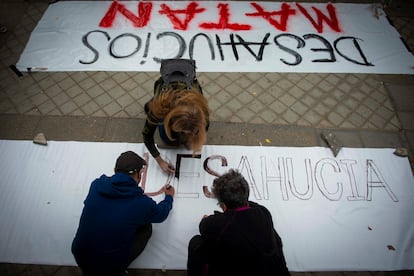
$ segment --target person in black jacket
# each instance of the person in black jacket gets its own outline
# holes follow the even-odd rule
[[[200,235],[196,235],[189,241],[188,252],[187,270],[189,276],[198,275],[290,275],[288,270],[283,252],[282,240],[274,228],[271,214],[265,207],[248,200],[249,196],[249,185],[243,176],[235,170],[231,170],[213,181],[212,192],[223,212],[216,211],[213,215],[203,217],[199,225]]]

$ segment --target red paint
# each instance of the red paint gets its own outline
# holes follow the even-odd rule
[[[225,29],[229,29],[237,31],[242,30],[250,30],[251,26],[246,24],[230,23],[229,22],[230,13],[228,5],[229,4],[219,3],[217,7],[220,9],[219,14],[220,18],[218,23],[217,23],[210,22],[202,23],[198,26],[204,29],[220,29],[224,30]]]
[[[296,10],[290,8],[290,5],[284,2],[281,6],[281,10],[279,11],[265,11],[263,7],[257,3],[251,3],[251,4],[257,11],[258,12],[251,13],[247,13],[244,15],[249,16],[261,16],[277,29],[281,31],[286,31],[287,29],[287,23],[290,15],[294,15],[296,14]],[[278,22],[275,18],[276,16],[280,16],[280,20]]]
[[[329,16],[324,15],[320,10],[314,7],[312,7],[313,10],[316,14],[317,20],[314,20],[312,17],[304,7],[298,3],[296,3],[296,5],[299,9],[302,14],[307,18],[319,33],[323,33],[323,22],[327,22],[326,23],[332,30],[336,32],[340,32],[339,22],[336,15],[336,9],[331,3],[327,4],[327,8],[329,15]]]
[[[139,2],[138,5],[138,16],[137,16],[129,10],[122,4],[115,0],[112,3],[105,15],[102,19],[99,26],[104,28],[108,28],[112,27],[116,16],[117,12],[119,12],[132,22],[134,27],[143,27],[147,25],[150,20],[151,13],[153,5],[152,2]]]
[[[137,15],[126,8],[125,5],[114,0],[106,13],[100,22],[99,26],[105,28],[109,28],[113,26],[117,14],[120,13],[132,22],[133,26],[139,28],[147,26],[151,18],[151,14],[153,7],[153,2],[147,2],[139,1],[137,7]],[[328,3],[324,12],[317,8],[312,6],[313,14],[299,3],[295,3],[297,8],[319,33],[323,33],[325,25],[330,27],[334,32],[341,32],[336,10],[334,4]],[[251,13],[246,13],[245,16],[256,17],[262,17],[278,30],[284,32],[288,31],[288,23],[291,16],[297,15],[297,10],[292,8],[290,4],[286,3],[282,3],[279,10],[269,11],[256,2],[252,2],[251,5],[256,11]],[[191,1],[185,9],[173,9],[169,6],[163,3],[160,6],[159,13],[167,16],[175,29],[182,30],[187,30],[191,21],[195,18],[197,14],[204,12],[206,8],[199,7],[199,4],[195,1]],[[219,15],[218,23],[212,22],[199,23],[199,28],[211,30],[217,29],[221,30],[228,29],[235,31],[251,30],[252,26],[248,24],[232,23],[230,21],[231,12],[227,3],[218,3],[217,7]]]
[[[191,3],[187,5],[186,9],[184,9],[172,10],[169,6],[165,4],[161,4],[161,10],[158,12],[161,14],[166,14],[172,23],[174,27],[174,29],[183,30],[187,30],[189,22],[194,18],[195,14],[204,12],[206,8],[198,8],[198,4],[195,2],[191,2]],[[184,14],[185,16],[184,21],[180,20],[177,16],[177,14]]]

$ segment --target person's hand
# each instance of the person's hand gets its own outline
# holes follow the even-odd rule
[[[164,186],[163,190],[166,195],[171,195],[173,198],[175,194],[175,190],[174,187],[168,184]]]
[[[162,170],[166,173],[170,174],[175,172],[175,168],[172,164],[165,161],[161,156],[158,156],[155,158],[158,164]]]

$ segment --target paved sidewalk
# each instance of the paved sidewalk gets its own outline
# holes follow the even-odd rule
[[[403,147],[409,149],[410,159],[414,161],[414,75],[332,74],[258,73],[199,73],[198,77],[208,98],[212,123],[209,131],[208,144],[219,144],[289,146],[325,146],[319,134],[326,129],[335,133],[344,147],[383,147],[392,148]],[[141,132],[144,121],[143,105],[151,98],[153,82],[158,78],[158,73],[140,72],[93,72],[25,73],[20,78],[9,66],[16,63],[33,29],[47,7],[49,1],[0,0],[0,24],[8,26],[8,31],[0,34],[0,139],[33,139],[36,133],[43,132],[49,140],[142,142]],[[414,49],[414,4],[409,1],[384,1],[390,4],[386,11],[395,26],[403,37],[409,48]],[[0,264],[0,275],[81,275],[77,267]],[[162,272],[153,270],[131,270],[130,275],[185,275],[185,271]],[[353,274],[414,275],[413,271],[400,272],[335,272],[344,275]],[[364,3],[375,1],[340,1]],[[270,144],[264,143],[265,139],[270,139]],[[316,274],[312,273],[294,273],[299,274]]]

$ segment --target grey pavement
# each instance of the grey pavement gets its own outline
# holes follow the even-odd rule
[[[327,146],[319,135],[324,131],[334,132],[343,147],[408,148],[411,165],[414,169],[414,75],[266,73],[197,73],[211,109],[211,125],[207,144],[237,145],[288,146],[302,147],[309,146]],[[19,77],[9,66],[16,63],[33,29],[47,7],[49,0],[0,0],[0,24],[7,26],[8,31],[0,34],[0,139],[17,139],[32,140],[37,133],[43,132],[48,140],[68,140],[85,141],[142,142],[141,130],[145,119],[143,108],[145,102],[151,98],[153,83],[159,73],[149,72],[48,72],[26,73]],[[414,49],[414,3],[410,1],[382,1],[387,4],[386,12],[410,49]],[[77,267],[20,264],[0,264],[0,275],[81,275]],[[313,272],[292,274],[355,275],[414,275],[414,271],[394,272]],[[141,270],[130,270],[130,275],[186,275],[186,271],[175,271]],[[343,2],[371,3],[375,1],[336,1]],[[301,1],[306,2],[328,2],[324,1]]]

